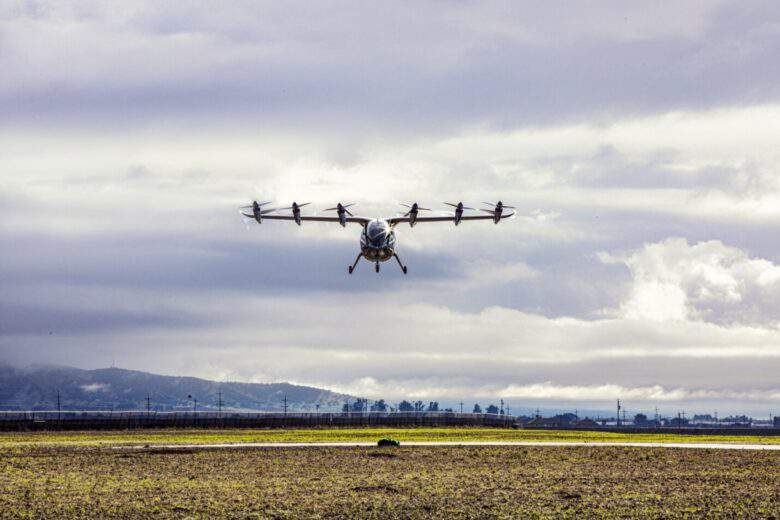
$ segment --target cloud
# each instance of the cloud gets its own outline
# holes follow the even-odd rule
[[[602,253],[602,260],[609,263],[623,263],[631,270],[633,280],[629,299],[621,304],[618,314],[629,319],[661,321],[695,319],[727,324],[746,323],[775,326],[780,318],[775,303],[780,295],[780,267],[769,260],[750,257],[743,251],[714,240],[691,245],[684,238],[670,238],[659,243],[647,244],[640,250],[617,257]]]
[[[667,389],[659,385],[648,387],[626,387],[618,385],[577,386],[555,385],[549,382],[522,386],[511,385],[497,393],[502,397],[514,399],[551,399],[561,401],[585,401],[594,402],[620,399],[643,402],[672,402],[699,399],[731,399],[780,400],[780,388],[763,391],[744,391],[701,389],[675,388]]]
[[[415,133],[440,134],[443,128],[466,128],[485,124],[503,129],[522,124],[535,125],[600,118],[609,121],[617,112],[634,114],[765,102],[778,96],[777,68],[766,66],[778,52],[775,5],[760,3],[652,6],[611,2],[600,6],[521,3],[453,4],[443,9],[435,3],[417,5],[413,17],[406,5],[387,5],[378,10],[353,1],[336,6],[247,4],[225,7],[218,14],[204,4],[168,6],[146,1],[129,8],[118,3],[38,3],[38,8],[11,2],[0,15],[5,44],[0,63],[8,80],[0,88],[0,104],[9,119],[19,122],[38,116],[53,122],[72,121],[143,127],[152,115],[193,124],[212,124],[216,120],[263,121],[262,126],[308,129],[316,133],[335,128],[350,135]],[[382,120],[382,129],[371,129]]]

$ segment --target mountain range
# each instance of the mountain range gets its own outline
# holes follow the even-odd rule
[[[59,404],[62,410],[146,410],[148,401],[151,410],[161,410],[216,410],[221,396],[223,409],[275,411],[283,410],[285,396],[289,411],[330,411],[339,410],[348,398],[354,401],[354,397],[319,388],[282,383],[253,383],[219,382],[191,377],[164,376],[145,372],[115,368],[88,370],[62,366],[34,366],[23,368],[0,366],[0,410],[55,410]]]

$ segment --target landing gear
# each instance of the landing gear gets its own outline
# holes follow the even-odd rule
[[[354,265],[348,266],[348,273],[351,274],[353,273],[362,256],[361,252],[356,258],[353,264]]]
[[[375,272],[378,273],[380,272],[380,267],[379,262],[376,262],[375,265]]]
[[[403,265],[400,259],[397,254],[394,254],[394,257],[398,263],[402,270],[403,274],[407,275],[407,266]]]

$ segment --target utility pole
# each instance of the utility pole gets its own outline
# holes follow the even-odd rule
[[[286,394],[283,399],[283,401],[284,413],[287,414],[288,406],[288,400]]]
[[[462,401],[458,404],[460,404],[460,412],[462,415],[463,411],[463,407],[464,403]]]
[[[501,408],[500,406],[500,415],[504,415],[504,401],[502,398],[500,401]]]
[[[620,418],[620,414],[621,406],[619,398],[617,401],[616,426],[619,427],[621,426]]]
[[[535,411],[536,412],[535,414],[535,418],[540,418],[540,412],[538,406]]]

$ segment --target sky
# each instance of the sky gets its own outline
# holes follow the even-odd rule
[[[762,417],[780,408],[780,3],[748,2],[397,2],[369,5],[363,2],[164,2],[2,2],[0,11],[0,361],[19,366],[49,362],[85,368],[111,366],[222,380],[311,384],[370,398],[496,402],[502,398],[516,410],[543,406],[611,408],[618,397],[630,411],[750,413]],[[503,201],[518,208],[517,218],[494,225],[489,222],[398,226],[398,254],[410,268],[407,277],[391,262],[377,275],[365,261],[351,277],[346,273],[359,249],[359,229],[319,223],[245,222],[236,208],[254,199],[311,202],[312,215],[342,200],[364,216],[394,216],[406,201],[442,210],[447,202]]]

